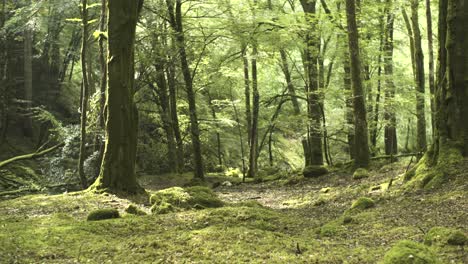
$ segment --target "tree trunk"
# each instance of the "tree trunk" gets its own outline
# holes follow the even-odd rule
[[[412,0],[411,5],[412,14],[411,19],[414,36],[414,50],[416,85],[416,104],[417,126],[417,145],[418,151],[425,151],[427,147],[426,131],[425,108],[425,85],[424,62],[424,57],[422,49],[421,38],[421,33],[420,33],[418,16],[419,0]]]
[[[32,58],[33,54],[32,53],[32,29],[26,28],[23,33],[24,35],[24,91],[25,91],[24,95],[24,99],[26,102],[26,108],[28,109],[32,107],[33,99],[33,79]],[[23,132],[24,136],[28,137],[32,137],[33,135],[32,119],[29,117],[24,117]]]
[[[368,141],[368,129],[367,122],[365,97],[361,75],[361,62],[359,46],[359,40],[356,19],[356,9],[355,0],[346,0],[346,10],[348,30],[348,38],[350,55],[352,88],[353,92],[354,104],[353,103],[354,113],[355,139],[355,168],[368,168],[370,157]]]
[[[323,165],[322,130],[321,124],[322,120],[320,106],[319,85],[318,87],[319,75],[317,67],[317,62],[320,50],[319,47],[319,39],[318,30],[314,19],[316,15],[316,1],[300,0],[301,4],[306,15],[306,19],[308,26],[308,31],[306,37],[306,48],[304,64],[307,71],[307,78],[308,82],[306,86],[307,87],[308,107],[308,115],[310,123],[307,135],[307,144],[302,144],[309,149],[304,153],[306,158],[305,162],[306,166],[313,165]]]
[[[258,125],[260,101],[260,97],[258,89],[257,68],[257,58],[258,52],[256,43],[254,43],[253,46],[251,65],[252,69],[252,93],[253,97],[252,106],[252,125],[251,130],[249,164],[248,177],[257,178],[257,168],[258,136]]]
[[[432,131],[432,135],[434,138],[435,122],[435,85],[434,58],[433,35],[432,16],[430,0],[426,0],[426,8],[427,30],[428,43],[429,65],[429,87],[431,99],[431,117]]]
[[[82,25],[83,30],[82,37],[81,62],[82,72],[81,99],[81,129],[79,161],[78,169],[79,173],[79,176],[82,188],[85,189],[88,187],[87,179],[84,170],[84,162],[86,158],[86,142],[87,134],[86,130],[87,120],[87,115],[89,91],[89,87],[87,65],[87,50],[88,46],[87,42],[88,36],[88,11],[87,0],[82,0]]]
[[[171,123],[175,138],[176,142],[176,151],[178,163],[178,166],[177,170],[179,173],[183,171],[184,167],[184,157],[183,142],[180,130],[178,114],[177,109],[177,90],[175,76],[175,70],[172,61],[172,56],[167,60],[172,62],[168,66],[167,64],[166,73],[168,83],[170,108]]]
[[[136,193],[144,191],[139,185],[136,179],[135,168],[137,142],[138,114],[136,106],[133,100],[134,90],[134,49],[136,25],[140,8],[144,1],[124,0],[113,0],[107,2],[108,14],[108,59],[107,66],[108,80],[106,92],[106,139],[105,150],[100,174],[94,186],[99,189],[128,193]]]
[[[393,79],[393,52],[394,46],[393,41],[394,23],[393,4],[393,0],[387,0],[386,3],[385,13],[386,17],[386,23],[384,47],[384,67],[386,88],[385,91],[385,112],[384,116],[385,120],[385,130],[384,134],[385,150],[385,155],[395,155],[398,151],[397,136],[396,125],[395,100],[395,85]]]
[[[200,134],[197,114],[195,92],[193,88],[193,80],[187,57],[185,45],[185,38],[183,29],[182,12],[182,0],[176,0],[175,11],[173,0],[166,0],[167,3],[171,24],[176,34],[175,38],[179,53],[182,71],[184,78],[185,85],[189,107],[190,117],[190,128],[193,151],[194,173],[194,177],[200,179],[204,180],[203,161],[201,150]]]
[[[250,83],[249,68],[249,64],[247,56],[247,45],[243,43],[242,50],[243,67],[244,75],[244,83],[245,105],[246,125],[247,129],[248,141],[249,147],[250,145],[251,140],[252,122],[251,104],[250,89]]]

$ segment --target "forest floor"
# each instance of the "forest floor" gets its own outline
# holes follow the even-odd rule
[[[439,226],[455,228],[467,234],[468,230],[468,180],[464,185],[448,183],[436,190],[406,191],[401,178],[408,161],[404,161],[372,170],[369,178],[354,180],[349,173],[334,172],[318,178],[293,180],[281,179],[260,183],[237,184],[237,179],[232,186],[220,186],[214,189],[226,205],[220,208],[187,211],[158,215],[134,216],[123,212],[134,201],[107,194],[80,192],[52,195],[38,194],[0,201],[0,263],[379,263],[390,248],[399,240],[409,240],[422,243],[431,228]],[[443,244],[433,244],[430,248],[437,256],[441,263],[468,263],[468,254],[463,246],[451,246]],[[172,176],[143,176],[139,181],[150,192],[176,185],[183,185],[189,179],[188,175]],[[100,221],[86,221],[87,214],[98,208],[117,208],[121,212],[122,218]],[[375,206],[364,210],[350,210],[352,203],[361,197],[369,197],[375,201]],[[227,180],[211,174],[210,181]],[[148,204],[137,204],[141,208],[149,213]],[[467,179],[467,169],[459,176]],[[393,179],[393,185],[388,189],[389,179]]]

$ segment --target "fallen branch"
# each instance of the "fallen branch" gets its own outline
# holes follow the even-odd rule
[[[1,168],[9,164],[17,161],[24,160],[32,159],[40,157],[52,152],[61,147],[65,144],[63,142],[52,147],[41,151],[37,151],[33,153],[17,156],[4,161],[0,162],[0,168]]]

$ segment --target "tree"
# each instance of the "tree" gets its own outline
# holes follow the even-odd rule
[[[405,179],[418,183],[420,187],[436,187],[454,175],[454,169],[468,157],[468,114],[468,100],[466,76],[468,75],[468,70],[466,66],[468,62],[468,56],[465,52],[468,48],[468,40],[466,36],[468,32],[466,25],[468,21],[468,7],[463,0],[440,0],[439,5],[439,43],[438,62],[436,93],[436,114],[435,118],[436,122],[434,142],[432,148],[428,150],[417,166],[405,175]]]
[[[394,99],[395,101],[395,85],[393,79],[393,52],[394,46],[393,37],[394,27],[393,0],[386,0],[385,15],[386,13],[386,28],[384,34],[384,54],[385,52],[384,61],[384,71],[386,76],[385,81],[386,86],[385,93],[385,112],[384,117],[386,122],[385,125],[385,135],[384,139],[385,143],[385,155],[395,155],[398,151],[396,124],[396,117]]]
[[[417,145],[418,151],[425,151],[427,147],[426,129],[425,110],[425,84],[424,61],[424,57],[421,43],[422,39],[419,27],[418,11],[419,5],[419,0],[412,0],[411,5],[411,19],[414,37],[414,57],[415,67],[416,89],[416,104],[417,126]]]
[[[134,89],[134,48],[136,25],[143,1],[125,0],[113,0],[107,2],[108,24],[108,54],[107,69],[108,79],[106,93],[106,140],[104,154],[100,174],[95,184],[95,188],[127,193],[137,193],[143,191],[136,179],[135,166],[137,139],[138,113],[133,99]]]
[[[321,126],[322,119],[320,105],[320,99],[318,83],[319,77],[319,73],[317,67],[318,58],[320,50],[319,43],[320,43],[316,20],[316,1],[300,0],[301,4],[306,15],[307,30],[306,37],[306,48],[304,52],[304,66],[306,70],[307,76],[306,90],[308,99],[308,115],[310,123],[308,129],[307,138],[303,141],[306,166],[313,165],[323,165],[322,135]]]
[[[171,28],[172,27],[175,32],[175,39],[181,65],[189,106],[190,116],[190,133],[192,141],[194,170],[194,177],[198,179],[204,179],[203,163],[203,159],[201,151],[200,131],[198,121],[196,102],[196,95],[193,86],[193,77],[189,65],[186,48],[182,17],[182,0],[176,0],[174,9],[174,4],[173,0],[166,0]]]
[[[354,110],[355,142],[355,168],[364,168],[368,167],[370,158],[368,138],[368,130],[366,112],[365,98],[362,79],[361,76],[361,62],[359,44],[359,40],[356,19],[356,5],[355,0],[346,0],[346,11],[348,31],[348,38],[350,57],[352,87],[354,100],[353,106]]]
[[[86,176],[84,172],[84,163],[86,156],[86,137],[87,115],[89,96],[89,87],[87,67],[87,56],[88,24],[88,9],[87,0],[82,0],[82,23],[83,25],[82,38],[81,61],[82,71],[81,100],[81,118],[80,149],[78,166],[79,176],[81,183],[83,189],[87,188],[87,181]]]

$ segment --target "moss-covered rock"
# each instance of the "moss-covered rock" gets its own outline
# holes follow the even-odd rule
[[[373,199],[366,197],[361,197],[353,203],[351,207],[351,209],[363,210],[371,208],[375,206],[375,203]]]
[[[112,219],[119,218],[120,216],[119,211],[116,209],[111,208],[107,208],[105,209],[100,209],[90,212],[87,217],[87,221],[95,221],[108,219]]]
[[[353,175],[353,179],[360,179],[367,178],[369,177],[369,173],[367,169],[361,168],[360,168],[356,170]]]
[[[438,244],[439,245],[459,245],[463,246],[463,245],[467,244],[468,240],[466,235],[461,231],[456,229],[443,227],[434,227],[426,234],[424,243],[428,245]]]
[[[343,227],[338,223],[335,221],[333,221],[322,226],[319,230],[319,232],[320,236],[325,237],[332,237],[338,234],[342,231],[343,231]]]
[[[195,187],[190,187],[185,189],[185,190],[189,195],[190,196],[189,201],[188,199],[189,204],[194,206],[196,205],[200,206],[204,208],[213,208],[222,207],[223,203],[211,189],[207,187],[199,186],[193,186]]]
[[[322,166],[317,166],[313,165],[315,166],[308,166],[304,168],[303,173],[304,177],[308,178],[312,178],[317,177],[324,175],[328,173],[328,169]]]
[[[130,204],[125,210],[126,213],[134,215],[146,215],[146,212],[142,210],[137,206],[133,204]]]
[[[382,264],[435,264],[440,263],[433,252],[426,246],[422,244],[411,241],[404,240],[399,242],[391,248],[392,249],[385,254]]]
[[[191,209],[196,209],[211,208],[222,207],[223,203],[210,188],[202,186],[194,186],[185,188],[175,187],[159,191],[152,195],[149,202],[152,204],[152,212],[158,214],[165,214],[165,213],[181,211]]]
[[[162,190],[161,190],[153,194],[150,198],[150,202],[152,205],[161,204],[164,202],[175,205],[178,207],[187,207],[190,196],[183,188],[179,187],[174,187]]]

